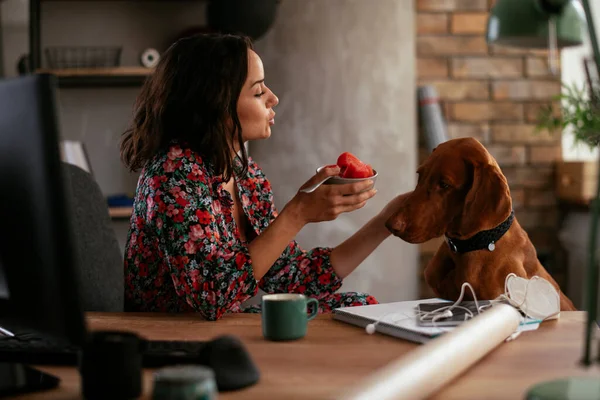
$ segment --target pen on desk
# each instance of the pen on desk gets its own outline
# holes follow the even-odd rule
[[[6,336],[10,337],[14,337],[16,335],[10,331],[0,326],[0,333]]]

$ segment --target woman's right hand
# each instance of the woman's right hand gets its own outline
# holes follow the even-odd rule
[[[306,223],[326,221],[330,221],[336,219],[340,214],[353,211],[361,208],[365,206],[367,201],[375,195],[377,190],[371,187],[374,185],[372,180],[357,182],[358,183],[322,185],[311,193],[298,192],[288,205],[294,206],[296,216]],[[302,189],[314,185],[329,176],[337,176],[340,172],[339,166],[328,166],[320,171],[299,188]]]

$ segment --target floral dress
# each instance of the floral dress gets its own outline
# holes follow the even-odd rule
[[[124,263],[125,285],[125,310],[130,311],[180,312],[197,312],[209,320],[218,320],[225,312],[256,312],[256,306],[245,309],[242,303],[257,294],[259,288],[268,293],[301,293],[319,300],[319,313],[329,312],[334,308],[378,303],[372,296],[356,292],[336,293],[343,281],[335,272],[330,263],[331,248],[321,247],[305,250],[292,240],[266,274],[258,282],[254,276],[248,246],[241,238],[232,211],[233,201],[221,178],[214,175],[212,167],[195,152],[183,145],[172,143],[169,148],[155,156],[142,170],[139,178],[126,246]],[[251,227],[257,236],[277,217],[270,182],[250,157],[246,175],[236,178],[241,205]],[[240,171],[241,163],[237,160],[236,169]]]

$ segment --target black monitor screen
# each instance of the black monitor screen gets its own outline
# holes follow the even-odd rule
[[[85,336],[84,322],[78,290],[78,279],[65,188],[61,166],[59,146],[58,119],[55,107],[56,78],[50,75],[32,75],[0,81],[0,258],[2,265],[0,269],[0,299],[10,293],[9,301],[0,301],[0,317],[18,318],[23,324],[48,333],[67,337],[76,342],[82,341]]]

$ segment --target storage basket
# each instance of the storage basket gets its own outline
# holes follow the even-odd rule
[[[119,66],[121,57],[122,47],[112,46],[94,46],[66,47],[47,47],[45,51],[49,68],[54,69],[87,68],[110,68]]]

